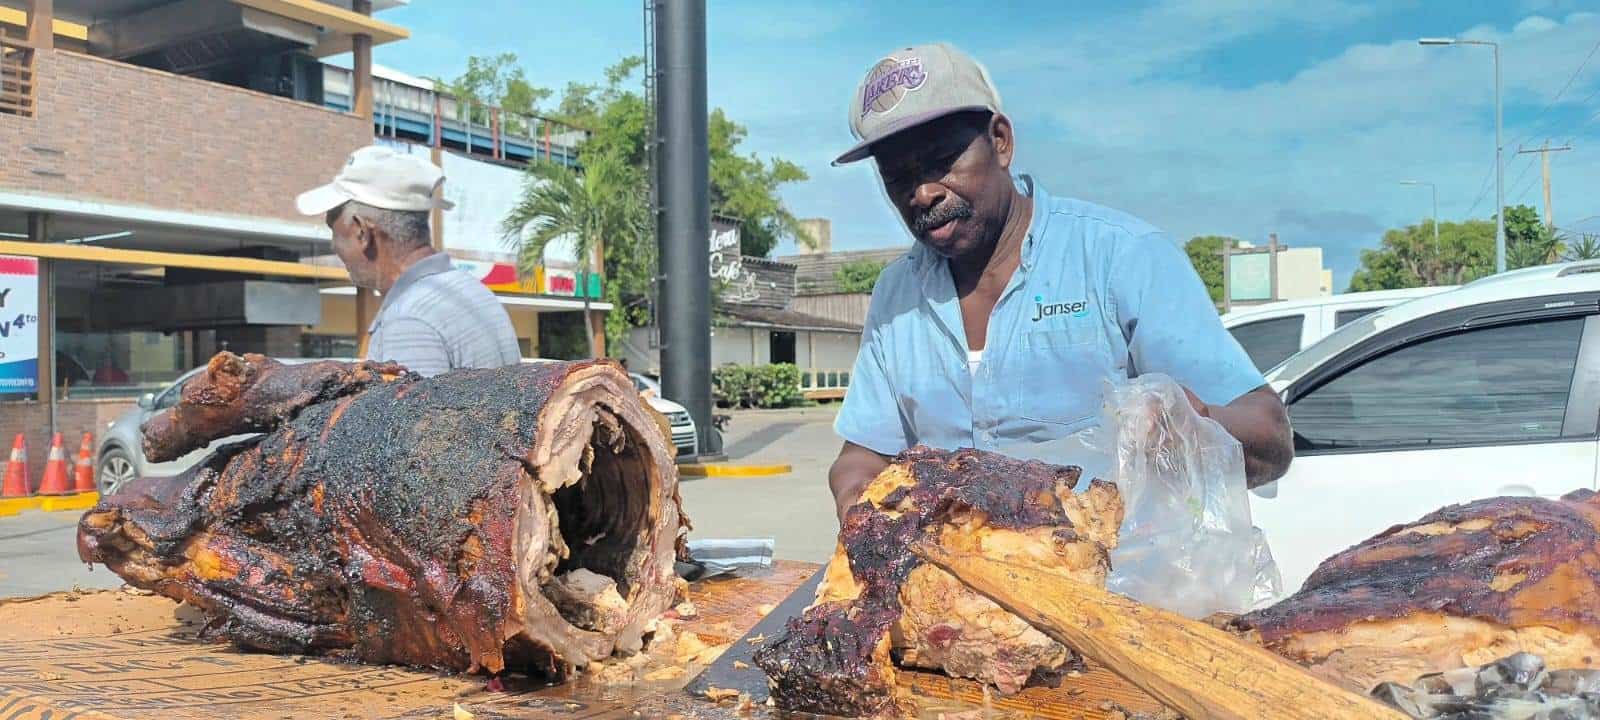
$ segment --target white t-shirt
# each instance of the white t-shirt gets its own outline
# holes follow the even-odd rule
[[[967,362],[970,374],[975,377],[977,371],[982,361],[984,350],[969,350]]]

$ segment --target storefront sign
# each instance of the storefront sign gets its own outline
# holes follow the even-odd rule
[[[1272,300],[1270,255],[1265,253],[1229,255],[1229,282],[1231,289],[1231,299],[1235,301],[1255,301]]]
[[[729,225],[724,227],[714,227],[710,239],[710,274],[713,280],[719,280],[730,283],[738,282],[742,273],[741,248],[738,226]]]
[[[494,292],[529,294],[536,294],[540,292],[536,279],[523,280],[519,278],[515,266],[508,263],[467,260],[452,258],[452,265],[476,277]]]
[[[38,319],[38,261],[33,258],[0,256],[0,394],[37,392],[38,354],[38,334],[36,326]]]

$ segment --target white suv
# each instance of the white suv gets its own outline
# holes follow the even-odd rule
[[[1295,591],[1320,561],[1395,524],[1412,521],[1441,507],[1487,497],[1510,495],[1557,497],[1577,489],[1596,489],[1599,476],[1600,374],[1600,262],[1581,261],[1496,276],[1360,317],[1272,370],[1266,379],[1284,397],[1294,431],[1296,457],[1285,478],[1252,491],[1253,522],[1266,532],[1288,592]]]
[[[1294,354],[1320,340],[1346,324],[1372,312],[1415,299],[1454,289],[1455,285],[1354,293],[1300,300],[1282,301],[1237,309],[1222,316],[1222,323],[1243,347],[1259,370],[1265,372]]]

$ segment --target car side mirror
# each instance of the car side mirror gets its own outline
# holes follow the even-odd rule
[[[137,403],[140,408],[147,410],[153,410],[155,403],[155,397],[154,393],[145,393],[138,399]]]

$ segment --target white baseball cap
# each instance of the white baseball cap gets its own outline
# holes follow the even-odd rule
[[[994,113],[1000,112],[1000,99],[986,69],[970,56],[946,43],[932,43],[905,48],[892,53],[871,67],[851,103],[849,121],[852,133],[860,141],[832,163],[837,166],[864,159],[871,154],[871,145],[899,132],[957,112],[985,110]]]
[[[300,194],[296,201],[298,210],[305,215],[321,215],[352,200],[378,208],[401,211],[429,211],[435,208],[449,210],[455,206],[449,201],[434,198],[434,190],[445,180],[442,171],[434,165],[418,157],[404,154],[383,146],[374,145],[355,150],[332,182]]]

